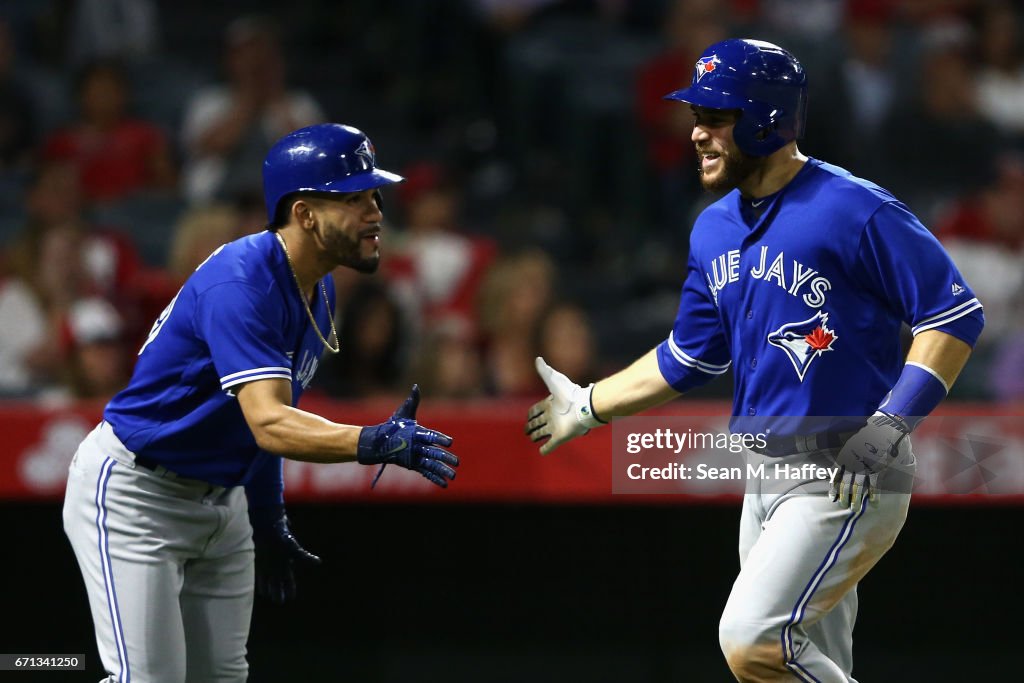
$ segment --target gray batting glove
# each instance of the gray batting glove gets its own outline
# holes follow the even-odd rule
[[[898,454],[901,442],[912,430],[900,416],[877,411],[868,420],[867,424],[846,442],[836,457],[836,463],[839,467],[831,482],[830,489],[831,499],[842,507],[860,507],[865,495],[872,501],[877,500],[877,478]]]
[[[591,401],[594,384],[584,388],[573,382],[567,377],[549,366],[542,357],[537,357],[535,363],[538,373],[551,393],[547,398],[537,403],[530,408],[524,432],[535,442],[548,439],[540,448],[540,453],[545,456],[562,444],[572,439],[585,434],[592,428],[606,424],[595,415]]]

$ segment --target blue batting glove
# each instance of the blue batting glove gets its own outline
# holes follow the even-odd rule
[[[321,561],[319,557],[305,550],[291,532],[288,519],[283,506],[272,505],[262,507],[250,508],[249,513],[255,549],[256,588],[259,595],[268,598],[276,604],[282,604],[294,598],[296,594],[296,585],[294,573],[294,564],[301,564],[311,566],[319,565]]]
[[[369,465],[381,464],[381,467],[373,481],[374,486],[388,464],[394,464],[418,472],[433,483],[443,488],[447,487],[449,481],[454,479],[456,474],[454,468],[459,465],[459,459],[445,448],[452,444],[452,439],[443,433],[423,427],[416,422],[415,416],[420,400],[419,385],[414,385],[409,396],[389,420],[379,425],[363,428],[358,441],[357,460],[360,464]]]

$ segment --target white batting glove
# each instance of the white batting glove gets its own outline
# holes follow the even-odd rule
[[[867,424],[846,442],[836,457],[836,463],[839,467],[831,482],[830,489],[831,499],[842,507],[859,507],[865,494],[873,501],[877,499],[877,477],[898,454],[901,442],[912,431],[904,420],[897,416],[877,410],[868,420]]]
[[[595,416],[591,401],[593,384],[584,388],[573,382],[566,376],[550,367],[542,357],[537,357],[535,362],[538,373],[551,393],[548,397],[532,406],[529,411],[525,431],[533,442],[549,439],[540,447],[540,453],[545,456],[562,444],[572,439],[586,434],[590,429],[606,424]]]

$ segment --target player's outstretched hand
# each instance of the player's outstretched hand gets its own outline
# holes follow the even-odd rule
[[[878,411],[868,419],[868,423],[845,443],[835,460],[839,468],[831,483],[830,492],[832,500],[844,507],[859,507],[864,496],[869,496],[872,501],[877,498],[878,476],[898,454],[901,442],[910,432],[910,427],[899,417]]]
[[[256,587],[258,594],[269,599],[279,605],[294,598],[296,594],[296,583],[293,569],[296,564],[311,566],[319,565],[321,561],[319,557],[305,550],[291,532],[288,519],[283,506],[267,506],[249,509],[250,519],[253,529],[253,537],[255,548]]]
[[[364,427],[359,437],[357,457],[358,462],[365,465],[382,465],[373,482],[374,486],[388,463],[392,463],[417,472],[438,486],[446,488],[449,481],[454,479],[456,474],[454,468],[459,465],[459,458],[445,448],[452,444],[452,438],[442,433],[419,425],[415,418],[420,399],[419,385],[414,385],[409,396],[387,422],[371,427]]]
[[[591,428],[604,424],[594,413],[591,403],[592,384],[585,388],[573,382],[565,375],[551,368],[542,357],[537,357],[535,363],[537,371],[551,393],[548,397],[532,406],[529,410],[524,431],[534,443],[546,439],[548,440],[540,446],[540,454],[547,455],[562,444],[572,439],[586,434]]]

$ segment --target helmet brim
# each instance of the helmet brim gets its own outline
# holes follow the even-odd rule
[[[375,168],[363,173],[359,173],[343,178],[325,183],[320,187],[311,189],[318,191],[333,192],[357,192],[381,187],[387,185],[405,182],[405,177],[379,168]]]
[[[739,95],[722,90],[722,81],[718,80],[715,89],[698,85],[677,90],[665,95],[663,99],[685,102],[696,106],[724,110],[742,109],[751,104],[749,100]]]

